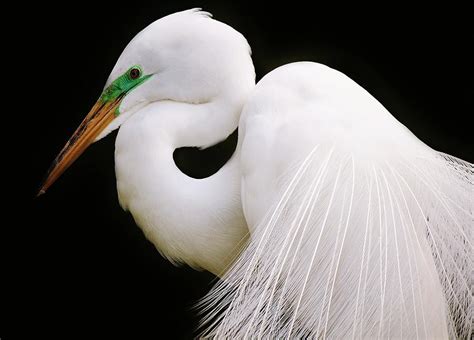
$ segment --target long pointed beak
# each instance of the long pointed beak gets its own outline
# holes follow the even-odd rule
[[[119,95],[115,100],[105,102],[99,99],[68,141],[53,162],[48,171],[46,178],[41,186],[37,196],[44,194],[47,190],[62,174],[87,148],[104,129],[104,128],[110,124],[115,117],[116,111],[123,97]]]

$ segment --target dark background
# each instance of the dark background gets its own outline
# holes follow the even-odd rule
[[[472,22],[467,8],[395,6],[350,8],[338,3],[333,8],[314,1],[311,6],[290,2],[284,5],[231,3],[208,1],[99,2],[92,3],[27,5],[3,13],[15,17],[16,23],[4,29],[3,47],[7,58],[2,74],[9,87],[5,100],[11,107],[3,107],[4,122],[2,135],[4,150],[3,217],[1,228],[2,276],[0,335],[2,340],[28,333],[47,338],[95,337],[101,335],[127,335],[132,338],[190,338],[198,321],[191,305],[209,289],[214,279],[212,275],[187,268],[175,268],[163,259],[135,225],[131,216],[120,209],[117,200],[113,163],[115,133],[89,149],[43,197],[33,199],[39,184],[52,160],[100,94],[109,73],[122,50],[133,36],[153,21],[167,14],[194,7],[202,7],[245,35],[251,46],[258,79],[279,65],[298,60],[319,61],[342,71],[358,82],[387,107],[392,114],[431,147],[473,162],[473,52],[469,49],[474,41]],[[204,161],[193,159],[188,166],[199,172],[216,162],[213,155]]]

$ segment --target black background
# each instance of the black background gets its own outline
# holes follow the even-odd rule
[[[339,3],[332,8],[317,2],[307,5],[289,2],[282,6],[275,4],[227,3],[220,1],[135,1],[125,2],[26,5],[3,14],[15,16],[16,23],[4,29],[3,45],[7,59],[2,73],[10,85],[4,101],[12,106],[3,109],[4,117],[11,118],[3,124],[4,170],[2,241],[2,283],[0,335],[4,339],[31,332],[35,337],[64,338],[119,334],[134,338],[190,338],[197,321],[191,305],[209,289],[214,279],[212,275],[174,267],[163,259],[135,225],[131,216],[120,209],[117,200],[113,164],[114,134],[89,149],[44,196],[34,199],[37,188],[49,164],[100,94],[108,75],[121,51],[134,35],[153,21],[167,14],[194,7],[202,7],[245,35],[251,45],[258,79],[279,65],[298,60],[319,61],[342,71],[358,82],[387,107],[392,114],[431,147],[473,162],[473,52],[469,49],[474,41],[472,24],[466,8],[423,7],[419,8],[397,6],[349,8]],[[197,162],[191,167],[201,168],[207,165]]]

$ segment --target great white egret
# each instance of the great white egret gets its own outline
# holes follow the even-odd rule
[[[473,248],[472,244],[474,168],[471,164],[431,149],[416,138],[367,92],[346,76],[323,65],[309,62],[289,64],[274,70],[256,85],[249,45],[243,36],[228,26],[210,18],[208,13],[191,10],[170,15],[155,22],[138,34],[125,49],[114,68],[98,101],[55,160],[39,193],[44,193],[88,146],[119,127],[115,153],[118,194],[122,207],[130,211],[146,235],[169,260],[207,270],[223,278],[201,303],[206,329],[202,335],[233,338],[258,337],[332,337],[471,338],[473,310],[472,292]],[[239,125],[239,141],[235,154],[216,174],[204,179],[193,179],[180,172],[173,160],[173,150],[185,146],[207,147],[225,139]]]

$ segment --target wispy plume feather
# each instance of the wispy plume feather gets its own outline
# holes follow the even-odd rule
[[[235,338],[364,338],[373,337],[426,338],[445,337],[469,339],[472,335],[473,311],[473,279],[474,165],[448,155],[433,151],[415,155],[393,153],[382,160],[359,160],[351,154],[330,145],[317,145],[286,180],[287,184],[279,199],[259,225],[248,246],[225,276],[201,302],[200,307],[205,315],[202,337]]]

